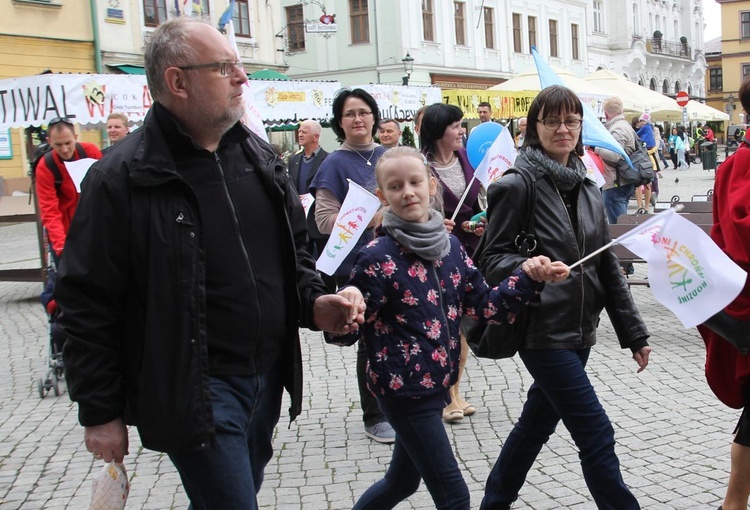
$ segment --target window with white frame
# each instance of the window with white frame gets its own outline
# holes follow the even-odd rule
[[[494,49],[495,45],[494,38],[495,38],[494,31],[494,9],[486,6],[483,10],[484,25],[485,43],[485,48],[490,49]]]
[[[513,33],[513,42],[514,52],[518,53],[522,52],[522,38],[521,14],[517,13],[512,13]]]
[[[305,32],[304,25],[303,4],[298,5],[290,6],[285,8],[287,28],[287,49],[292,52],[305,51]]]
[[[552,18],[549,22],[549,33],[550,55],[552,57],[559,57],[558,44],[558,24],[557,20],[552,20]]]
[[[233,24],[236,36],[241,37],[252,37],[249,8],[248,0],[237,0],[234,5],[233,18]]]
[[[529,52],[531,53],[531,47],[537,47],[537,18],[533,16],[529,16],[527,19],[528,25]]]
[[[599,33],[604,33],[603,8],[603,0],[593,0],[593,31]]]
[[[369,43],[369,21],[368,0],[349,0],[350,16],[351,41],[353,44],[360,43]]]
[[[434,23],[433,0],[422,0],[422,11],[423,33],[423,40],[433,42],[435,41],[434,28]]]
[[[571,24],[571,40],[572,48],[571,46],[572,53],[572,57],[575,61],[580,59],[579,50],[579,24]]]
[[[144,22],[145,26],[156,27],[167,20],[167,11],[166,0],[143,0],[144,12]]]
[[[458,2],[454,2],[455,35],[455,41],[456,45],[466,45],[466,33],[465,2]]]

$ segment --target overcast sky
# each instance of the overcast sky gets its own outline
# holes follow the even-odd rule
[[[706,24],[704,31],[704,42],[709,41],[721,35],[721,12],[720,5],[714,0],[702,0],[704,11],[704,21]]]

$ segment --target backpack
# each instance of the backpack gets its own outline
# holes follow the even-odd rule
[[[33,183],[36,181],[36,170],[40,161],[44,159],[46,165],[54,177],[55,189],[58,196],[62,183],[62,174],[60,169],[56,163],[53,155],[52,148],[48,143],[43,143],[36,148],[33,154],[33,158],[31,165],[30,175]],[[88,157],[82,145],[76,142],[76,153],[79,160]]]
[[[625,158],[620,159],[616,166],[616,182],[618,186],[632,184],[639,186],[651,183],[654,178],[654,170],[651,158],[646,148],[642,144],[637,143],[636,151],[628,155],[633,165],[629,165]]]

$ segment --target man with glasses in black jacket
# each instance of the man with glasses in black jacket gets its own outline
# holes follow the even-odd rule
[[[70,397],[77,403],[87,449],[98,459],[121,462],[128,451],[127,423],[137,426],[143,447],[168,453],[180,475],[193,509],[255,510],[265,465],[271,458],[273,433],[280,416],[283,388],[291,394],[290,419],[301,413],[302,358],[298,327],[350,332],[363,320],[364,303],[356,291],[342,291],[347,297],[329,294],[315,270],[315,262],[305,248],[307,238],[303,210],[283,164],[270,145],[256,136],[241,123],[245,110],[242,94],[247,78],[232,46],[214,27],[183,16],[166,22],[153,32],[144,50],[146,75],[154,103],[141,128],[118,143],[89,173],[58,278],[57,301],[62,311],[60,323],[66,337],[64,356]]]

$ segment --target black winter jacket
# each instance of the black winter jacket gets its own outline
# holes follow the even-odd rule
[[[62,311],[60,322],[67,338],[64,353],[70,398],[79,404],[79,420],[84,427],[102,424],[119,417],[138,428],[144,447],[169,452],[202,448],[212,444],[215,432],[208,383],[204,228],[197,200],[190,186],[178,174],[160,124],[152,111],[145,117],[144,126],[113,147],[102,160],[90,169],[70,232],[59,274],[55,296]],[[283,164],[269,145],[247,130],[247,140],[241,142],[246,156],[259,169],[267,192],[278,207],[268,214],[277,214],[285,230],[281,238],[285,273],[287,312],[290,321],[282,363],[285,387],[291,394],[290,419],[294,419],[301,411],[302,371],[298,326],[313,327],[313,301],[326,290],[315,270],[315,262],[305,250],[306,232],[303,210]],[[255,222],[262,229],[262,217]]]
[[[602,309],[606,308],[622,347],[636,351],[647,344],[648,331],[640,316],[621,271],[617,256],[609,249],[571,270],[570,277],[560,283],[547,285],[544,292],[531,302],[528,309],[528,322],[522,347],[532,349],[579,349],[593,346],[596,342],[596,331]],[[513,165],[528,170],[536,186],[535,230],[538,246],[532,255],[545,255],[553,261],[558,260],[570,265],[609,242],[610,238],[600,192],[595,183],[587,179],[579,186],[575,211],[568,211],[552,179],[544,168],[530,162],[522,150]],[[515,236],[525,228],[526,185],[521,174],[509,173],[490,186],[488,192],[488,225],[482,243],[482,257],[477,263],[490,284],[496,284],[512,274],[527,259],[518,254],[514,246]],[[576,214],[578,231],[574,232],[569,213]]]

